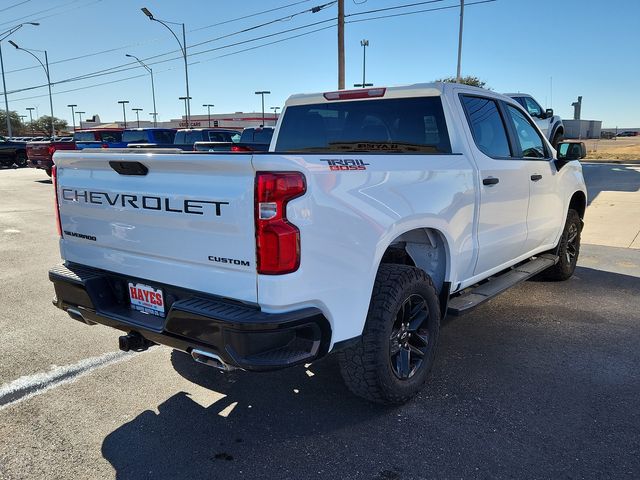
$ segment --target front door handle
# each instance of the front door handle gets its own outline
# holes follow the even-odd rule
[[[483,185],[490,186],[499,183],[499,179],[494,177],[483,178]]]
[[[536,182],[542,179],[542,175],[538,174],[534,174],[530,177],[532,181]]]

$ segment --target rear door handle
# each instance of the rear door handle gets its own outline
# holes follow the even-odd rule
[[[530,177],[532,181],[536,182],[542,179],[542,175],[538,174],[534,174]]]
[[[483,178],[483,185],[490,186],[499,183],[499,179],[494,177]]]

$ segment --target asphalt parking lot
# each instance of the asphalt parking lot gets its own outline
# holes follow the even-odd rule
[[[0,169],[0,479],[100,478],[134,479],[143,478],[306,479],[315,478],[382,479],[479,478],[640,478],[640,244],[633,230],[640,220],[640,167],[603,164],[584,166],[590,197],[583,248],[576,275],[564,284],[530,280],[465,316],[447,320],[442,330],[440,349],[428,388],[405,406],[385,409],[352,396],[343,385],[332,356],[310,366],[265,374],[221,373],[161,346],[137,355],[117,352],[117,332],[101,326],[88,327],[51,306],[53,291],[46,271],[59,261],[50,183],[42,171]]]

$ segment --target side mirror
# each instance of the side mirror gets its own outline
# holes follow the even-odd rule
[[[553,109],[550,108],[545,110],[545,118],[548,118],[553,117],[554,113]]]
[[[584,142],[560,142],[557,147],[557,158],[556,163],[558,170],[567,163],[573,160],[578,160],[584,158],[586,155],[586,147]]]

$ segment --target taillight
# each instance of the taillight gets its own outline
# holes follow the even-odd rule
[[[54,163],[51,170],[51,174],[52,182],[54,190],[55,206],[56,214],[56,223],[58,235],[62,238],[62,233],[60,213],[59,203],[58,199],[57,176],[57,168]]]
[[[234,152],[242,152],[251,151],[253,150],[249,147],[244,145],[232,145],[231,147],[231,151]]]
[[[300,262],[300,232],[298,228],[287,220],[286,213],[287,202],[306,193],[306,184],[304,174],[297,172],[258,172],[256,176],[255,191],[255,215],[256,233],[257,267],[258,273],[272,275],[291,273],[298,269]]]
[[[51,157],[52,157],[56,150],[56,146],[52,145],[49,145],[48,148],[48,156]]]
[[[105,149],[110,147],[108,145],[107,143],[103,143],[102,145],[101,143],[101,148]]]
[[[369,98],[384,97],[387,88],[372,88],[370,89],[344,90],[341,91],[327,92],[323,94],[324,98],[331,101],[338,100],[345,100],[358,99]]]

